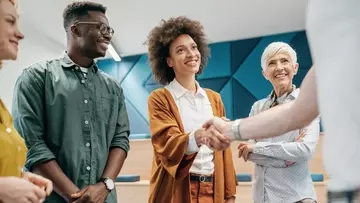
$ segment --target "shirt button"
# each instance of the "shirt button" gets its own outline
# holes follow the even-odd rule
[[[88,165],[86,169],[89,171],[90,171],[91,167],[90,169],[90,165],[89,167]]]
[[[84,85],[85,81],[86,80],[81,80],[81,84],[82,82]]]
[[[83,123],[88,124],[89,122],[87,120]]]
[[[11,128],[6,128],[6,132],[9,133],[13,132],[12,131]]]
[[[75,69],[78,70],[80,68],[76,66]]]
[[[19,146],[17,147],[18,151],[21,151],[21,147]]]
[[[88,102],[88,100],[84,100],[84,103],[87,104]]]
[[[86,143],[86,146],[89,147],[90,145],[90,143]]]

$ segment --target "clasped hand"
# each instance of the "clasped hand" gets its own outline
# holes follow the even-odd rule
[[[101,182],[98,183],[93,185],[86,186],[79,191],[74,194],[71,195],[72,201],[74,203],[101,203],[105,202],[106,199],[109,193],[109,192],[106,188],[105,184]]]
[[[223,118],[215,117],[211,119],[210,119],[205,123],[203,124],[202,128],[196,131],[195,134],[195,138],[198,145],[206,145],[210,148],[214,150],[223,150],[227,149],[230,145],[231,141],[233,141],[233,139],[231,135],[231,123],[227,118]]]

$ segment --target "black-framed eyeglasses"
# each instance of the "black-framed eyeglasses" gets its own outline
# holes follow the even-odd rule
[[[114,29],[108,26],[104,23],[98,22],[77,22],[72,25],[76,26],[78,24],[84,24],[95,25],[99,26],[97,27],[102,35],[111,35],[111,37],[114,33]]]

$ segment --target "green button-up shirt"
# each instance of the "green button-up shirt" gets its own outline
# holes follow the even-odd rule
[[[28,149],[27,160],[25,166],[30,171],[34,165],[55,159],[63,171],[79,188],[98,182],[105,168],[110,148],[119,147],[128,153],[129,147],[129,122],[125,104],[123,91],[118,82],[113,78],[98,69],[95,63],[90,67],[86,78],[79,67],[65,53],[62,57],[53,60],[41,61],[25,69],[16,82],[13,103],[12,113],[15,127],[24,138]],[[59,195],[53,192],[46,202],[66,202]],[[106,202],[116,203],[116,193],[114,189],[109,195]]]

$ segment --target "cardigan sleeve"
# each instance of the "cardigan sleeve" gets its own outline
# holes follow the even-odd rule
[[[186,153],[188,145],[189,134],[181,132],[179,125],[175,116],[176,112],[171,112],[171,104],[166,100],[165,93],[160,91],[154,91],[149,95],[148,106],[148,110],[150,131],[152,136],[151,140],[155,153],[156,158],[160,160],[161,164],[170,175],[174,178],[178,180],[184,179],[188,174],[191,166],[197,153],[188,155]]]

